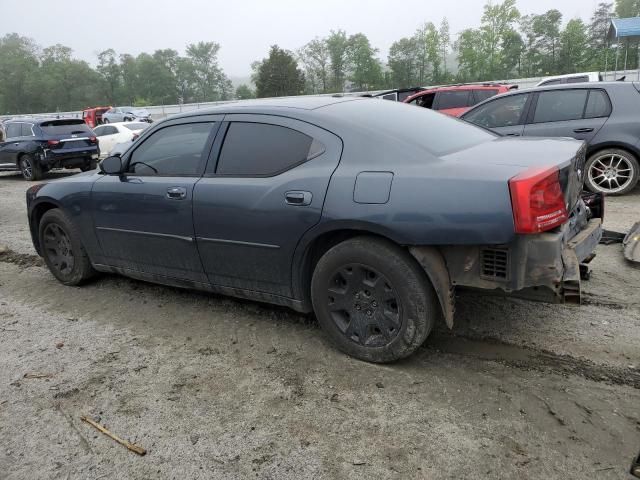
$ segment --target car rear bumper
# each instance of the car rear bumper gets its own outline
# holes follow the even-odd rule
[[[79,167],[84,165],[92,160],[98,160],[100,151],[96,148],[92,148],[80,148],[68,149],[58,152],[54,150],[45,150],[41,156],[40,161],[42,164],[48,168],[68,168]]]
[[[602,222],[600,218],[592,218],[577,233],[567,240],[568,224],[554,232],[548,232],[535,235],[519,235],[511,244],[495,246],[452,246],[440,247],[448,267],[452,286],[467,287],[509,294],[535,300],[557,302],[580,303],[581,293],[581,265],[585,265],[594,258],[596,248],[602,236]]]

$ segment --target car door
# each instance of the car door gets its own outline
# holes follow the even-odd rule
[[[205,271],[212,284],[285,296],[292,296],[291,279],[293,255],[297,244],[305,232],[320,221],[323,203],[330,178],[340,159],[342,144],[340,138],[325,130],[294,119],[263,115],[236,114],[225,116],[225,123],[218,137],[221,142],[217,162],[209,162],[206,174],[194,189],[194,223],[197,242]]]
[[[26,143],[30,141],[32,136],[31,125],[21,122],[14,122],[6,124],[6,139],[0,146],[0,163],[8,167],[11,165],[15,166],[17,162],[18,154],[23,151]]]
[[[506,136],[519,136],[523,134],[525,120],[530,104],[531,95],[526,92],[494,98],[470,110],[461,117],[466,121],[492,130],[501,135]]]
[[[120,175],[105,175],[95,183],[92,192],[92,211],[96,234],[101,247],[102,255],[99,263],[152,275],[207,283],[195,242],[193,224],[193,189],[203,172],[217,130],[223,116],[201,116],[196,119],[188,118],[163,123],[123,156],[124,173]]]
[[[121,142],[120,137],[120,133],[117,127],[112,125],[102,125],[104,126],[97,127],[94,131],[99,140],[100,151],[102,156],[108,156],[109,154],[116,144]]]
[[[571,137],[589,142],[603,126],[611,111],[611,104],[605,91],[601,89],[555,89],[537,93],[532,105],[524,131],[524,136]]]

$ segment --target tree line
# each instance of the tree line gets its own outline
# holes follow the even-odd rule
[[[580,71],[601,71],[614,68],[616,50],[607,39],[610,18],[640,16],[640,0],[617,0],[613,3],[599,2],[588,23],[574,17],[564,24],[562,13],[555,8],[541,14],[521,15],[515,0],[504,0],[500,3],[485,4],[480,26],[458,32],[454,42],[446,17],[437,24],[427,21],[410,36],[399,39],[392,44],[385,62],[379,58],[379,52],[364,33],[347,34],[344,30],[331,31],[326,37],[315,38],[294,52],[272,45],[266,58],[251,64],[253,86],[241,85],[235,89],[217,61],[221,46],[214,42],[201,42],[187,45],[184,56],[172,49],[161,49],[135,56],[108,49],[98,54],[95,67],[74,57],[72,49],[60,44],[42,48],[31,39],[12,33],[0,38],[0,114],[78,110],[95,105],[156,105],[276,96],[370,90],[450,83],[543,76]],[[626,48],[627,69],[638,68],[638,41],[623,44],[621,48]],[[619,68],[626,53],[622,50]]]

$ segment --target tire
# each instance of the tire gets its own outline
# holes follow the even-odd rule
[[[128,122],[132,121],[132,119],[128,117],[124,117],[123,120],[124,122]]]
[[[81,242],[80,236],[76,227],[62,210],[56,208],[46,211],[38,226],[39,239],[42,255],[49,270],[62,284],[73,286],[79,285],[92,277],[95,273],[88,256]]]
[[[18,166],[24,178],[29,181],[35,181],[40,180],[43,176],[43,172],[42,168],[39,163],[35,160],[33,156],[29,154],[22,154],[18,160]]]
[[[102,121],[102,124],[107,124],[109,123],[109,119],[108,118],[104,118]]]
[[[345,353],[361,360],[378,363],[390,362],[409,356],[422,344],[429,334],[436,318],[441,315],[435,293],[424,272],[414,259],[408,253],[389,241],[373,237],[357,237],[338,244],[325,253],[316,265],[311,282],[311,294],[313,306],[319,323],[333,345]]]
[[[90,161],[80,168],[82,172],[90,171],[91,170],[95,170],[97,167],[97,160],[93,159],[90,160]]]
[[[585,185],[591,192],[600,192],[609,195],[623,195],[634,189],[638,182],[638,178],[640,171],[639,163],[636,157],[627,151],[619,149],[606,149],[597,152],[590,156],[585,165]]]

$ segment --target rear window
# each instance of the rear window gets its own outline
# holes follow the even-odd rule
[[[382,141],[396,145],[406,145],[417,146],[434,155],[444,155],[490,141],[494,140],[497,136],[489,131],[455,118],[440,114],[425,108],[417,108],[409,104],[393,102],[376,102],[354,101],[335,104],[327,108],[335,117],[347,122],[354,127],[359,126]]]
[[[86,134],[92,134],[90,128],[81,120],[71,119],[69,120],[57,120],[47,121],[40,124],[40,127],[46,135]]]
[[[460,108],[471,106],[470,97],[471,90],[456,90],[452,91],[444,91],[438,93],[437,104],[437,110]]]

